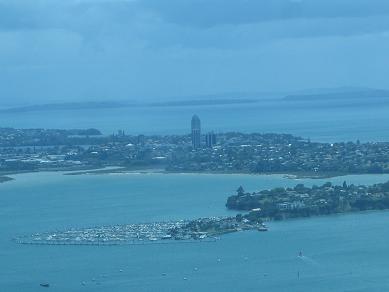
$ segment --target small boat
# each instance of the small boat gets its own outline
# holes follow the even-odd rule
[[[263,232],[264,231],[268,231],[268,228],[264,226],[260,226],[260,228],[259,226],[257,230]]]
[[[51,286],[50,285],[49,283],[41,283],[40,286],[43,287],[47,288]]]

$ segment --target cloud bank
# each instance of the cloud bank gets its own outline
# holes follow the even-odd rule
[[[389,43],[389,2],[374,0],[170,0],[64,0],[0,0],[0,104],[46,102],[76,100],[102,100],[167,98],[224,92],[289,91],[313,87],[364,86],[385,88],[389,65],[387,54]]]

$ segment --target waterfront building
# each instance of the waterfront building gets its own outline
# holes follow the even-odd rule
[[[199,149],[201,146],[201,122],[198,116],[197,115],[193,115],[191,122],[191,133],[192,145],[193,149]]]
[[[212,133],[214,132],[210,132],[208,133],[207,133],[205,138],[206,142],[206,147],[211,148],[215,146],[216,144],[216,134]]]

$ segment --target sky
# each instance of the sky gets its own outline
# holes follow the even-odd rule
[[[389,74],[389,0],[367,0],[65,0],[0,0],[0,105],[46,103],[52,102],[163,99],[189,98],[194,96],[235,92],[289,92],[311,88],[327,88],[345,86],[358,86],[378,88],[389,88],[386,81]]]

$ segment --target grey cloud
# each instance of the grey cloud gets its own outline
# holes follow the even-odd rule
[[[389,12],[389,2],[374,0],[262,0],[172,0],[167,1],[153,0],[80,0],[58,1],[39,0],[35,1],[0,1],[0,30],[69,30],[80,35],[91,48],[102,49],[109,47],[116,42],[120,45],[154,48],[174,46],[195,47],[193,48],[254,46],[279,38],[318,37],[336,35],[350,36],[359,34],[383,32],[389,29],[389,24],[386,16]]]
[[[27,100],[31,94],[44,100],[127,98],[154,96],[190,95],[202,93],[277,90],[354,85],[385,87],[389,68],[387,57],[389,24],[388,11],[389,3],[376,0],[255,0],[140,0],[136,1],[114,0],[0,0],[0,97],[7,96]]]
[[[61,1],[57,0],[49,1],[45,0],[29,1],[0,1],[0,30],[19,30],[23,29],[28,30],[38,29],[67,28],[79,28],[85,25],[87,26],[93,24],[94,26],[103,25],[106,20],[119,21],[123,19],[130,19],[141,10],[136,8],[136,1],[127,1],[123,0],[119,1],[101,1],[97,0],[85,1]]]
[[[351,37],[360,35],[377,34],[384,33],[389,31],[389,17],[377,16],[376,17],[356,18],[307,19],[292,19],[280,21],[274,21],[263,23],[218,26],[205,29],[198,29],[191,27],[183,27],[170,25],[163,23],[159,26],[157,34],[154,30],[153,35],[144,36],[149,39],[154,39],[148,45],[153,48],[175,46],[200,49],[203,48],[238,49],[257,47],[280,39],[309,38],[336,37],[334,36]]]
[[[182,25],[205,27],[228,24],[235,24],[250,23],[297,18],[325,18],[348,17],[364,17],[378,15],[389,15],[389,2],[384,0],[328,0],[324,1],[304,0],[244,0],[240,1],[232,0],[172,0],[168,1],[152,0],[143,0],[143,5],[149,9],[157,11],[164,18],[168,21]]]

